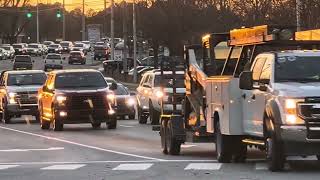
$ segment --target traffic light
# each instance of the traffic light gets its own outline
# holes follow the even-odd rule
[[[62,18],[62,14],[60,8],[58,11],[57,9],[56,16],[58,19]]]
[[[29,19],[31,19],[33,15],[30,11],[29,9],[27,13],[26,12],[26,17]]]

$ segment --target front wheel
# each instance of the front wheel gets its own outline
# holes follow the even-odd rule
[[[151,108],[149,109],[150,115],[150,120],[152,125],[159,125],[160,114],[161,113],[154,109],[154,108],[152,104],[152,103],[151,101],[149,107]]]
[[[101,127],[101,123],[90,123],[92,124],[92,128],[95,129],[99,129]]]
[[[5,124],[9,124],[11,121],[11,117],[7,109],[6,110],[6,106],[3,106],[2,119],[2,120]]]
[[[138,119],[140,124],[146,124],[147,123],[147,119],[148,117],[142,113],[144,112],[142,110],[139,106],[138,109]]]
[[[282,143],[276,139],[276,136],[274,132],[266,139],[266,157],[268,164],[268,168],[269,170],[274,172],[278,171],[282,171],[284,167],[285,161],[285,157],[282,146]]]
[[[118,118],[114,117],[109,121],[111,122],[107,122],[107,128],[110,129],[116,129],[117,127],[117,119]]]

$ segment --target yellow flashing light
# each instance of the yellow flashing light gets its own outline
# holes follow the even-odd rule
[[[233,41],[237,43],[235,44],[243,44],[256,42],[263,41],[264,36],[268,35],[268,26],[266,25],[261,25],[263,26],[258,26],[250,28],[246,28],[236,29],[230,31],[230,36],[231,42]]]
[[[320,40],[320,29],[315,29],[317,30],[300,31],[295,33],[295,39],[298,40],[304,41],[313,40]]]
[[[209,34],[205,35],[202,37],[202,43],[203,43],[205,48],[209,49],[210,47],[209,38],[210,40],[211,35]]]

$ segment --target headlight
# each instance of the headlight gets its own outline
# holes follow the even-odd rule
[[[63,104],[67,99],[67,97],[62,95],[58,95],[56,98],[56,100],[59,104]]]
[[[285,123],[291,125],[303,124],[306,123],[302,119],[298,117],[297,108],[297,103],[302,101],[304,100],[298,99],[285,99],[285,104],[284,102],[285,108],[284,106],[285,116]]]
[[[135,105],[136,101],[135,99],[131,97],[132,98],[130,98],[126,100],[126,104],[129,106],[131,106]]]
[[[12,93],[12,92],[8,94],[9,96],[9,103],[12,104],[16,104],[17,103],[16,99],[15,99],[17,94],[16,93]]]
[[[156,97],[159,99],[163,98],[164,94],[162,91],[159,90],[155,92]]]
[[[111,101],[114,101],[115,99],[115,95],[112,93],[111,93],[107,95],[107,99]]]

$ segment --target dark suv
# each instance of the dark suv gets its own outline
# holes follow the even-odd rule
[[[107,61],[109,56],[110,54],[110,53],[107,47],[103,46],[95,46],[94,49],[94,60],[99,60],[105,58]]]
[[[15,57],[13,61],[13,70],[32,70],[33,65],[33,61],[29,55],[19,55],[15,56]]]
[[[112,107],[115,102],[115,98],[114,94],[111,90],[117,89],[117,84],[113,84],[109,88],[103,76],[99,71],[82,69],[76,70],[63,70],[53,71],[49,73],[48,78],[44,86],[39,91],[39,109],[41,129],[49,129],[52,123],[54,131],[59,131],[63,130],[63,125],[68,124],[91,123],[93,128],[99,128],[102,122],[106,122],[108,129],[115,129],[117,125],[117,120],[115,115],[115,111]]]

